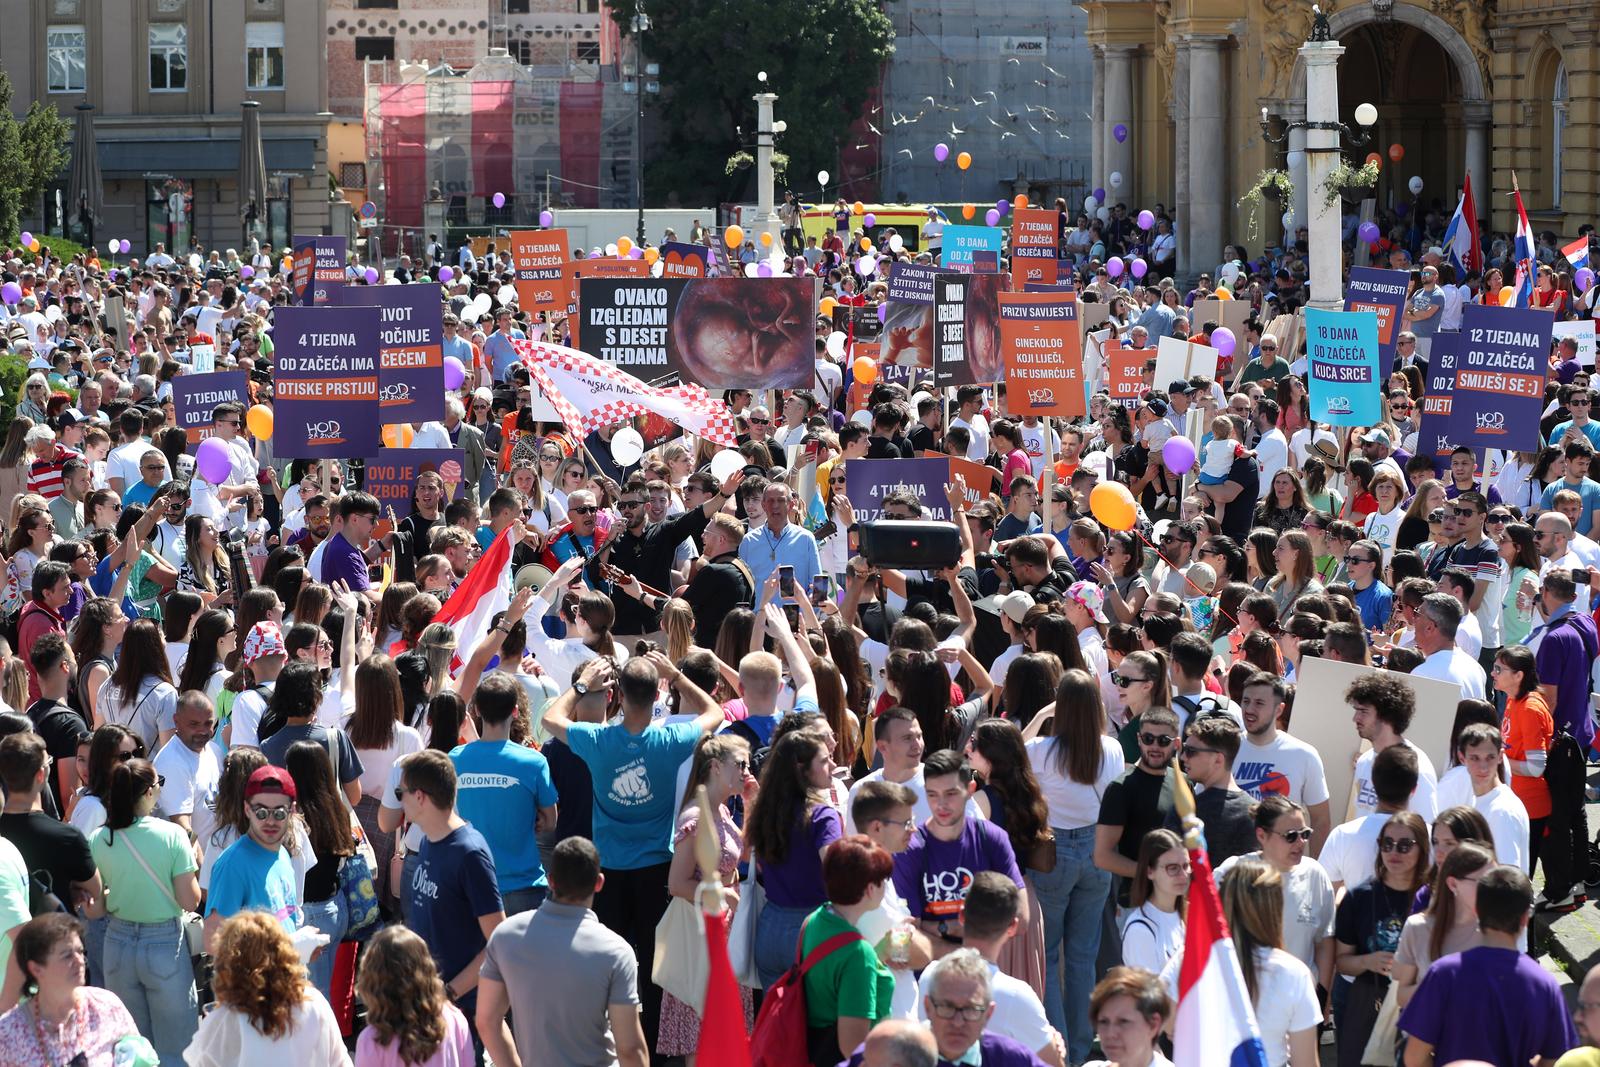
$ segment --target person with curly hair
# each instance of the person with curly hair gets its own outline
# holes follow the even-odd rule
[[[263,911],[245,910],[227,919],[217,932],[213,945],[215,964],[213,986],[216,1006],[205,1016],[183,1057],[188,1067],[231,1067],[248,1063],[317,1064],[326,1067],[351,1067],[336,1017],[326,999],[309,983],[307,971],[287,933],[276,919]]]
[[[425,941],[403,926],[387,926],[373,937],[363,952],[356,989],[367,1010],[367,1025],[358,1039],[355,1057],[356,1067],[461,1067],[472,1062],[474,1053],[468,1022],[460,1010],[449,1000]]]

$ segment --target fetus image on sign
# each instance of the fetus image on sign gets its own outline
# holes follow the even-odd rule
[[[813,282],[809,279],[782,279],[762,280],[725,278],[690,281],[685,287],[672,320],[671,343],[686,380],[716,389],[801,387],[809,383],[814,360],[813,317]]]

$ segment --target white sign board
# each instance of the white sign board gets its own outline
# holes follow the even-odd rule
[[[1592,368],[1596,365],[1596,351],[1597,347],[1596,324],[1592,318],[1576,321],[1558,321],[1553,324],[1553,337],[1557,340],[1567,337],[1573,337],[1577,344],[1577,359],[1582,366]]]
[[[1164,336],[1158,343],[1154,388],[1162,394],[1171,383],[1181,379],[1186,380],[1196,375],[1202,375],[1215,380],[1219,354],[1216,349],[1199,343]]]

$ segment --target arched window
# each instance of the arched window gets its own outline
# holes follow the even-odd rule
[[[1563,170],[1564,132],[1568,117],[1568,80],[1564,62],[1558,65],[1553,82],[1551,98],[1551,162],[1550,175],[1551,207],[1557,208],[1561,207],[1563,196]]]

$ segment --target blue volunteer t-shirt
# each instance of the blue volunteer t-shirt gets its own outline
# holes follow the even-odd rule
[[[405,887],[407,924],[428,946],[443,981],[454,979],[487,944],[478,919],[503,910],[492,854],[483,836],[471,826],[460,826],[436,843],[424,837],[410,884]],[[471,1018],[476,996],[476,989],[456,1003]]]
[[[690,757],[702,733],[693,722],[647,727],[642,733],[634,734],[621,725],[573,723],[568,726],[567,747],[588,765],[594,782],[593,839],[606,869],[629,870],[670,862],[678,799],[674,791],[679,766]]]
[[[557,805],[558,797],[546,758],[538,752],[508,740],[477,741],[455,748],[450,754],[457,773],[457,812],[484,837],[493,856],[501,892],[547,885],[534,833],[538,809]]]
[[[218,914],[225,918],[246,910],[264,910],[279,921],[287,932],[293,933],[301,924],[302,918],[298,903],[298,894],[292,861],[285,848],[268,850],[247,836],[234,842],[218,856],[212,871],[207,897],[207,914]]]

